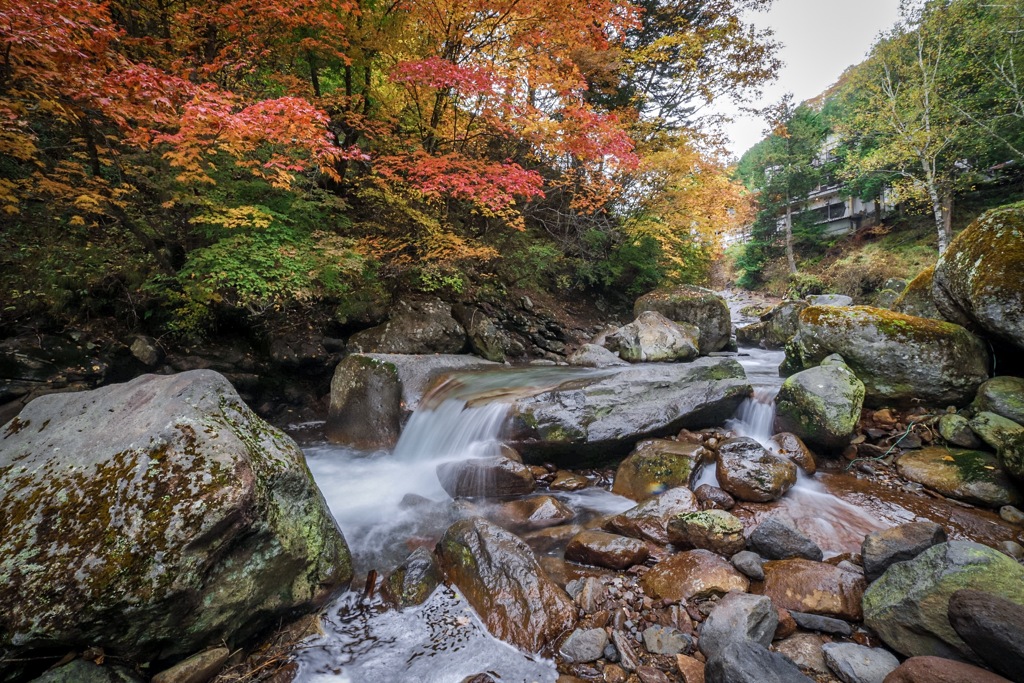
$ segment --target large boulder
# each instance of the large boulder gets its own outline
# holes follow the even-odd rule
[[[962,589],[952,595],[949,604],[949,621],[957,633],[987,665],[1017,683],[1024,683],[1024,607],[999,596],[970,589]]]
[[[935,304],[931,292],[934,274],[934,267],[930,267],[921,271],[907,286],[892,305],[892,310],[908,315],[925,318],[938,319],[943,319],[941,314]]]
[[[752,391],[742,367],[735,360],[722,358],[701,358],[691,363],[664,365],[640,365],[610,369],[583,377],[572,375],[552,389],[513,400],[509,439],[525,457],[554,460],[577,466],[624,454],[640,439],[674,434],[685,428],[699,428],[717,425],[732,415],[739,404]]]
[[[446,531],[436,547],[439,565],[450,583],[454,584],[480,616],[490,632],[495,636],[524,650],[535,653],[550,650],[560,636],[575,624],[576,607],[568,595],[544,574],[530,548],[516,536],[480,518],[471,518],[457,522]]]
[[[468,355],[434,355],[370,354],[355,353],[348,356],[337,366],[331,383],[330,404],[325,433],[330,441],[363,449],[386,448],[395,444],[405,422],[418,405],[430,385],[441,376],[453,372],[501,367],[495,363]]]
[[[635,318],[645,311],[654,311],[673,321],[689,323],[698,327],[700,331],[699,350],[705,354],[721,350],[728,345],[731,335],[731,319],[728,305],[722,297],[709,290],[698,287],[686,285],[656,290],[642,296],[635,302],[633,312]]]
[[[665,439],[653,439],[640,442],[631,454],[621,462],[616,472],[612,489],[613,493],[641,502],[676,486],[690,486],[699,476],[705,465],[713,461],[714,455],[698,443],[673,441]]]
[[[831,360],[827,359],[819,366],[796,373],[785,380],[775,399],[776,409],[775,432],[791,432],[810,445],[825,449],[841,449],[849,443],[859,421],[865,395],[865,386],[840,358]]]
[[[512,346],[511,340],[507,333],[500,329],[496,323],[482,311],[474,307],[459,304],[452,307],[452,314],[461,326],[465,329],[471,351],[475,354],[487,360],[497,362],[504,362]]]
[[[902,477],[946,496],[974,504],[997,509],[1004,505],[1019,505],[1022,501],[1021,494],[1000,466],[998,460],[989,453],[975,450],[952,449],[935,445],[903,454],[897,462],[897,469]]]
[[[982,668],[965,663],[951,660],[947,658],[934,656],[915,656],[906,660],[885,678],[883,683],[1009,683],[1008,679]]]
[[[865,578],[870,582],[876,580],[893,564],[912,559],[932,546],[948,541],[944,528],[933,522],[911,522],[894,527],[873,532],[867,535],[862,544],[861,552]]]
[[[453,317],[451,305],[436,299],[417,301],[399,301],[392,307],[388,321],[380,325],[354,334],[348,341],[349,353],[426,354],[458,354],[465,349],[467,340],[466,331]]]
[[[142,660],[173,658],[222,642],[236,643],[294,613],[316,609],[352,579],[349,551],[294,442],[249,411],[223,375],[201,369],[172,376],[145,375],[130,382],[81,393],[45,396],[32,402],[0,434],[0,605],[0,657],[20,656],[34,650],[65,650],[98,645],[117,655]]]
[[[966,541],[953,541],[932,546],[911,560],[893,564],[865,592],[863,602],[865,624],[874,630],[889,647],[907,656],[933,655],[953,659],[974,659],[974,654],[949,623],[948,608],[950,598],[958,589],[969,588],[994,594],[1020,605],[1024,605],[1024,567],[1009,557],[989,547]]]
[[[661,362],[688,361],[698,357],[699,330],[696,326],[686,323],[677,323],[653,311],[644,311],[632,322],[606,336],[605,345],[609,350],[616,351],[621,358],[629,362]]]
[[[765,316],[765,323],[763,343],[767,348],[780,349],[798,332],[799,316],[800,312],[808,306],[807,302],[798,300],[791,300],[782,302]]]
[[[750,640],[738,640],[728,644],[707,661],[704,680],[709,683],[812,683],[813,679],[803,675],[798,667],[786,657]]]
[[[719,447],[716,475],[722,489],[741,500],[755,502],[767,502],[779,499],[797,482],[797,467],[791,460],[769,453],[754,439],[746,437],[725,440]]]
[[[937,307],[946,319],[981,330],[985,335],[997,338],[1020,349],[1024,349],[1024,280],[1020,277],[1024,270],[1024,203],[1016,203],[984,213],[953,240],[936,265],[932,290]]]
[[[962,327],[951,323],[916,317],[864,306],[844,307],[812,307],[801,312],[799,331],[787,347],[785,367],[792,372],[815,366],[831,354],[839,354],[865,386],[868,405],[922,401],[928,403],[965,405],[973,398],[978,388],[988,377],[989,356],[987,345]]]
[[[588,343],[582,345],[579,349],[568,356],[567,361],[569,365],[579,367],[591,367],[600,368],[618,366],[624,366],[628,364],[616,354],[603,346],[595,344]]]

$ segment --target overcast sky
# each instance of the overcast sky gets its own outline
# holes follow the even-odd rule
[[[795,102],[799,103],[820,93],[835,81],[848,66],[862,61],[879,32],[892,26],[898,18],[899,0],[776,0],[770,12],[752,14],[751,19],[758,27],[774,29],[776,39],[783,44],[781,57],[785,63],[776,82],[765,89],[764,103],[777,102],[786,92],[793,93]],[[735,116],[736,121],[725,128],[731,140],[729,150],[738,157],[762,138],[766,124],[762,119]],[[724,109],[731,115],[734,109]]]

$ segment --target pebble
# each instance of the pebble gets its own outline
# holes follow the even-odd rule
[[[757,553],[750,551],[741,551],[732,556],[731,561],[734,567],[749,578],[760,581],[764,579],[763,560]]]

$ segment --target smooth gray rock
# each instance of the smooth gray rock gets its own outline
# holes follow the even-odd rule
[[[654,625],[644,630],[642,637],[646,649],[653,654],[666,655],[670,656],[691,651],[693,644],[692,638],[673,627]]]
[[[797,529],[793,521],[782,513],[776,513],[767,518],[756,527],[748,538],[748,543],[751,549],[763,557],[772,560],[779,560],[797,557],[817,561],[823,560],[823,553],[819,546]]]
[[[620,358],[617,354],[602,346],[595,344],[588,343],[583,345],[568,357],[567,361],[570,366],[604,368],[604,367],[625,366],[629,364]]]
[[[783,655],[770,651],[758,643],[747,640],[731,642],[713,656],[709,657],[705,669],[705,683],[813,683],[812,679],[804,675],[799,668]]]
[[[976,449],[982,446],[981,442],[971,429],[968,419],[960,415],[954,413],[942,415],[938,421],[938,430],[943,439],[948,443],[963,448]]]
[[[752,641],[764,647],[770,646],[778,622],[778,614],[769,597],[743,593],[733,592],[725,595],[713,609],[701,627],[698,642],[699,649],[709,659],[720,653],[726,646],[738,640]]]
[[[841,449],[850,442],[860,417],[865,395],[865,386],[840,358],[838,362],[825,364],[793,374],[784,381],[775,399],[776,409],[775,432],[791,432],[813,447],[828,449]]]
[[[979,412],[969,422],[971,429],[984,441],[996,451],[1001,465],[1012,476],[1019,480],[1024,481],[1024,426],[1004,417],[991,412]]]
[[[952,594],[949,603],[949,621],[956,632],[989,667],[1016,683],[1024,683],[1024,606],[997,595],[969,589],[961,589]]]
[[[739,500],[758,502],[767,502],[781,498],[797,481],[797,466],[791,460],[769,453],[756,441],[748,437],[726,439],[719,447],[716,474],[721,488]]]
[[[745,550],[737,553],[730,560],[734,567],[749,578],[754,580],[759,581],[764,579],[763,560],[757,553]]]
[[[894,563],[912,559],[929,548],[947,540],[947,535],[943,527],[933,522],[912,522],[868,534],[863,541],[861,551],[865,577],[870,582],[875,581]]]
[[[594,628],[592,629],[575,629],[564,641],[559,648],[559,653],[568,663],[584,663],[596,661],[602,657],[604,649],[610,642],[604,628]]]
[[[823,646],[823,651],[826,662],[835,674],[845,683],[882,683],[887,675],[900,665],[896,657],[887,651],[879,648],[872,648],[852,643],[828,643]]]
[[[808,295],[805,299],[810,306],[849,306],[853,303],[853,299],[847,295],[833,294],[820,294],[816,295]]]
[[[843,636],[851,636],[853,632],[851,625],[847,622],[843,620],[820,615],[801,612],[790,610],[790,614],[799,627],[806,630],[832,634]]]
[[[699,349],[703,355],[724,349],[729,343],[731,335],[731,315],[725,299],[710,290],[688,285],[681,285],[673,287],[659,289],[639,297],[634,305],[633,313],[635,318],[645,311],[654,311],[673,321],[696,325],[700,331]]]
[[[991,412],[1013,421],[1018,424],[1024,424],[1024,378],[1008,376],[997,376],[987,381],[980,386],[975,399],[971,407],[976,412]]]
[[[450,305],[437,299],[414,301],[398,301],[391,307],[388,321],[375,327],[354,334],[348,341],[348,349],[350,353],[418,354],[458,354],[465,349],[467,341],[466,331],[453,317]]]
[[[676,323],[653,311],[644,311],[635,320],[607,336],[604,344],[610,351],[616,351],[622,359],[632,363],[647,362],[671,362],[692,360],[698,356],[699,330],[696,326],[685,323]]]

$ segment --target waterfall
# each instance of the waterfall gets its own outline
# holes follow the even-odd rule
[[[755,388],[753,395],[745,399],[738,408],[734,417],[726,421],[725,426],[740,436],[749,437],[754,439],[767,448],[769,440],[774,433],[775,404],[774,399],[778,392],[778,387],[763,386]]]
[[[435,407],[418,410],[411,416],[394,449],[393,457],[400,460],[421,462],[428,461],[438,463],[449,460],[491,456],[500,454],[499,438],[510,409],[510,404],[496,401],[479,406],[468,407],[466,400],[457,396],[438,397],[442,399]]]

